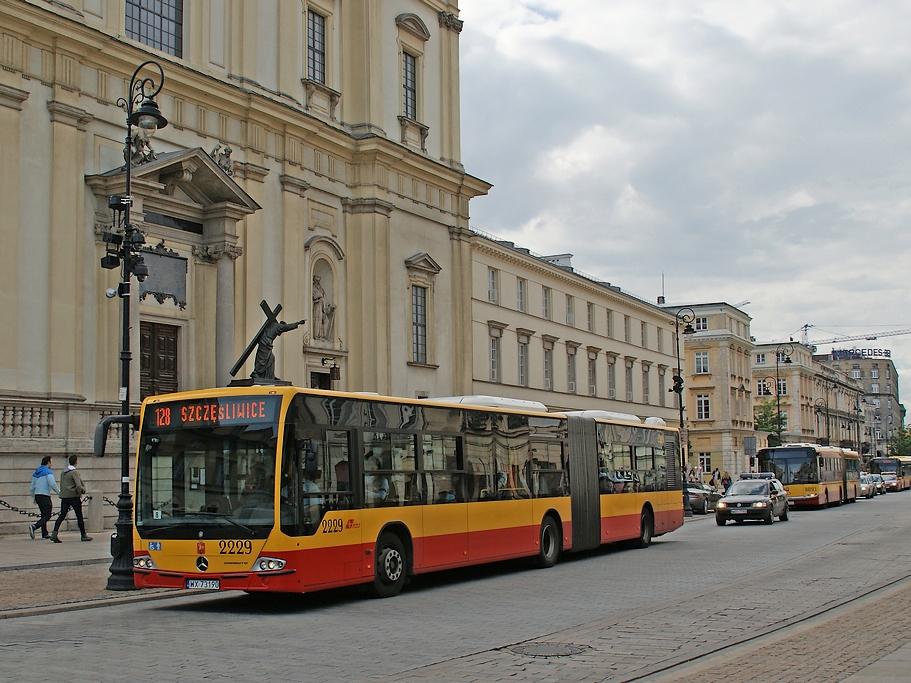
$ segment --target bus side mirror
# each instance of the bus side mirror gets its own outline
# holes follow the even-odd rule
[[[95,428],[94,439],[94,455],[98,457],[105,457],[105,446],[110,425],[115,423],[120,424],[129,425],[138,430],[138,417],[133,415],[111,415],[103,418]]]
[[[316,439],[308,438],[298,440],[298,446],[304,458],[304,470],[309,473],[317,472],[319,469],[319,462],[318,457],[320,444]]]

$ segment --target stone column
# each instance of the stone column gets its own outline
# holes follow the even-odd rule
[[[468,229],[450,225],[449,231],[450,235],[452,269],[450,274],[452,294],[452,349],[453,357],[449,359],[440,359],[440,363],[450,360],[452,364],[453,395],[472,395],[473,378],[472,309],[472,256],[470,243],[472,232]]]

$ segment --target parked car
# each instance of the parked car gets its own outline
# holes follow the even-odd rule
[[[901,484],[897,477],[896,473],[884,473],[880,476],[882,476],[885,486],[885,490],[890,492],[894,491],[897,492],[901,490]]]
[[[691,509],[694,513],[705,514],[716,509],[716,503],[722,497],[722,493],[715,488],[708,484],[699,482],[688,482],[687,487],[688,495]]]
[[[767,473],[761,473],[750,475],[742,475],[741,479],[732,483],[727,492],[716,504],[716,525],[723,526],[732,519],[739,524],[746,520],[760,520],[767,524],[772,524],[776,516],[782,521],[788,521],[788,500],[787,493],[779,480]]]
[[[886,493],[886,489],[885,482],[881,474],[875,474],[870,475],[874,482],[876,489],[876,494],[882,494]]]
[[[860,481],[861,483],[858,495],[869,499],[874,497],[876,494],[876,485],[871,475],[865,474],[861,476]]]

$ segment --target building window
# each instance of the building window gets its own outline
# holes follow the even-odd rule
[[[695,374],[709,374],[709,364],[708,351],[697,351],[694,353],[695,365]]]
[[[592,303],[587,303],[587,328],[589,332],[595,332],[595,305]]]
[[[657,350],[660,354],[664,352],[664,330],[658,326],[657,331]]]
[[[412,286],[412,303],[413,351],[412,360],[416,363],[427,363],[427,288],[419,286]]]
[[[606,309],[606,336],[609,338],[613,338],[613,324],[612,326],[613,313],[610,309]]]
[[[647,323],[642,322],[640,326],[641,340],[641,345],[644,349],[648,347],[648,330]]]
[[[307,16],[308,24],[307,47],[307,78],[322,84],[326,83],[326,71],[325,34],[326,18],[320,14],[309,10]]]
[[[659,370],[658,381],[659,384],[658,391],[659,389],[660,405],[665,408],[667,404],[666,401],[667,392],[666,387],[666,373]]]
[[[878,369],[873,368],[870,375],[872,379],[878,379],[879,377],[879,373]]]
[[[566,324],[570,326],[574,326],[574,300],[572,296],[566,294]]]
[[[183,46],[182,34],[183,28],[183,0],[158,0],[153,3],[146,0],[126,0],[126,18],[125,25],[127,37],[181,59]]]
[[[708,394],[699,394],[696,398],[696,420],[707,420],[711,419],[710,404],[710,398]]]
[[[626,368],[625,375],[626,397],[626,402],[633,402],[634,398],[633,379],[633,370],[632,363],[627,363]]]
[[[551,320],[551,312],[552,308],[551,303],[551,289],[547,287],[542,287],[542,317],[547,320]]]
[[[780,352],[776,354],[777,364],[782,364],[786,363],[789,356],[783,352]]]
[[[631,321],[630,317],[625,315],[624,318],[624,341],[628,343],[630,342],[631,333],[630,330],[631,325]]]
[[[879,385],[878,383],[875,383],[871,384],[871,393],[879,393]]]
[[[787,395],[787,380],[783,378],[779,378],[777,382],[778,395],[783,396]]]
[[[861,371],[859,370],[852,370],[851,373],[851,378],[854,379],[860,379],[861,377]]]
[[[758,379],[757,382],[757,396],[771,396],[772,394],[771,388],[769,382],[765,379]]]
[[[544,386],[545,390],[553,390],[553,350],[549,348],[544,348]]]
[[[526,312],[526,297],[527,281],[521,278],[517,280],[517,310],[521,312]]]
[[[499,336],[490,336],[490,381],[493,382],[498,383],[502,382],[501,371],[501,355],[500,342],[501,340]]]
[[[569,393],[576,393],[576,358],[575,354],[567,354],[567,386]]]
[[[708,473],[712,472],[711,457],[711,453],[701,452],[698,455],[698,466],[703,473]]]
[[[518,385],[525,387],[529,386],[529,369],[528,346],[528,342],[518,342]]]
[[[597,369],[596,358],[588,358],[588,392],[589,396],[597,396]]]
[[[756,364],[759,365],[764,365],[766,362],[766,357],[765,353],[760,353],[756,354]]]
[[[694,330],[699,331],[708,330],[708,326],[707,317],[696,317],[694,321]]]
[[[608,363],[608,398],[612,399],[616,398],[616,363]]]
[[[417,120],[417,84],[416,80],[417,68],[417,57],[406,52],[403,52],[403,115],[412,120]]]
[[[642,387],[643,403],[649,403],[650,395],[649,389],[650,377],[650,368],[647,366],[643,366],[642,371]]]
[[[492,268],[488,268],[488,299],[490,303],[496,304],[499,302],[498,295],[498,271]]]

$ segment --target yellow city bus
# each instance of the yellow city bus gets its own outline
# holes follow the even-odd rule
[[[793,506],[825,506],[847,502],[855,502],[860,488],[860,457],[856,452],[836,447],[807,443],[790,443],[777,447],[761,449],[757,454],[760,472],[773,472],[788,492],[789,504]]]
[[[903,456],[894,456],[890,457],[876,457],[869,460],[868,465],[871,473],[883,474],[888,473],[895,473],[899,484],[899,490],[908,490],[911,486],[911,457]]]
[[[228,590],[302,592],[365,583],[380,597],[396,595],[410,575],[520,557],[536,558],[538,566],[553,566],[563,551],[579,551],[622,540],[646,548],[654,537],[681,527],[683,519],[678,433],[658,419],[591,411],[549,414],[543,404],[482,396],[419,400],[287,387],[253,386],[155,396],[144,401],[141,412],[136,469],[134,525],[134,580],[136,586]]]

